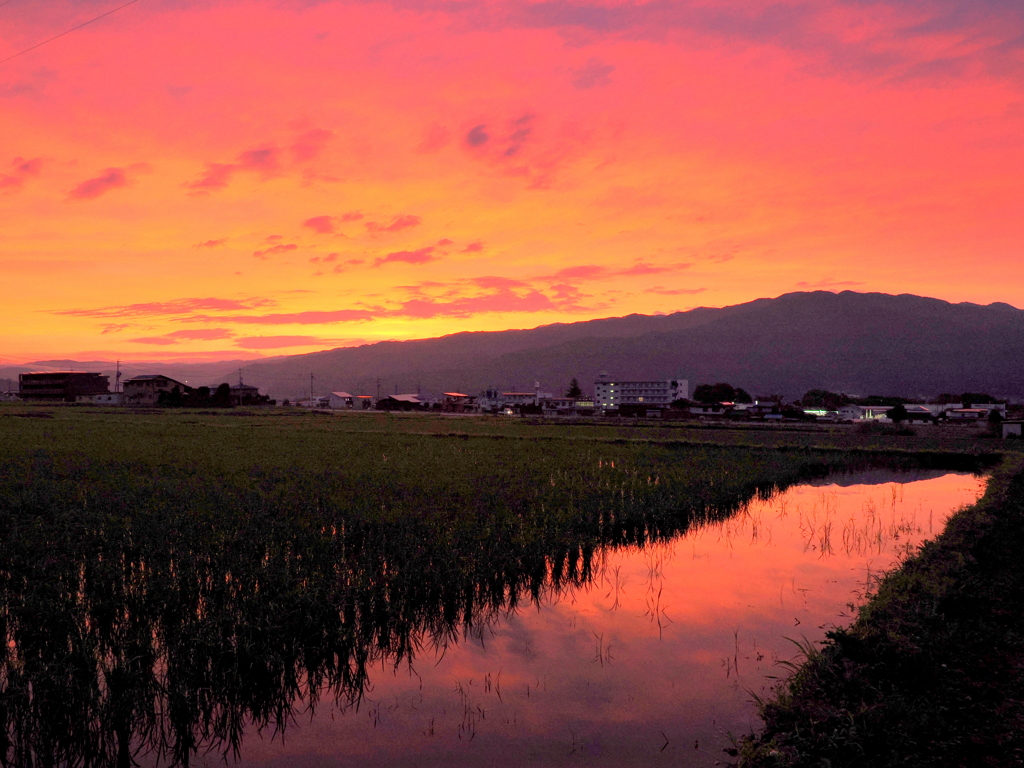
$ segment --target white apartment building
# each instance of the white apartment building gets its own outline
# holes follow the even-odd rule
[[[609,379],[607,373],[601,373],[594,389],[594,400],[597,407],[606,410],[626,405],[639,405],[659,407],[667,407],[675,400],[688,398],[688,380],[678,379],[659,381],[616,381]]]

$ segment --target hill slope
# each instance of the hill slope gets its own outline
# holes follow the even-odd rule
[[[817,292],[789,294],[719,309],[702,308],[663,316],[638,315],[512,331],[464,333],[433,339],[382,343],[279,358],[244,366],[245,379],[281,398],[308,394],[311,374],[316,395],[339,389],[375,395],[379,378],[381,394],[421,390],[434,393],[456,389],[473,393],[488,387],[531,388],[536,379],[544,390],[558,392],[575,376],[587,389],[602,369],[619,378],[687,378],[692,386],[702,382],[727,381],[757,393],[778,392],[791,399],[816,386],[856,394],[934,395],[941,392],[984,391],[1007,396],[1024,396],[1024,312],[1005,304],[955,304],[919,296]]]

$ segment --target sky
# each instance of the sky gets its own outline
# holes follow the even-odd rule
[[[880,291],[1024,307],[1024,5],[1017,0],[651,0],[640,2],[465,0],[140,0],[25,53],[21,52],[123,5],[126,0],[0,0],[0,336],[0,364],[46,359],[229,359],[298,353],[363,343],[733,304],[800,290]]]

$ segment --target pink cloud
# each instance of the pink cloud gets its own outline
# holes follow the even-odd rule
[[[6,190],[16,191],[20,190],[28,178],[39,175],[41,171],[43,163],[42,158],[36,158],[29,160],[20,157],[16,157],[11,164],[13,170],[11,174],[0,174],[0,190],[8,189]]]
[[[176,340],[161,336],[162,337],[142,337],[130,339],[127,341],[134,343],[153,345],[172,345],[180,342]]]
[[[304,324],[322,324],[340,322],[354,322],[372,320],[375,314],[369,310],[357,309],[346,309],[330,311],[308,311],[292,313],[281,313],[257,315],[218,315],[214,316],[198,315],[181,318],[181,322],[206,322],[271,325]]]
[[[435,123],[428,127],[425,132],[422,140],[415,150],[417,153],[426,154],[437,152],[450,142],[451,132],[445,127]]]
[[[628,268],[614,273],[617,276],[629,276],[655,274],[682,270],[690,268],[693,265],[689,263],[676,263],[665,265],[655,265],[643,262],[638,262],[633,266]]]
[[[463,250],[463,252],[470,253],[482,252],[484,249],[484,245],[482,241],[475,241],[468,244]]]
[[[375,222],[367,222],[365,226],[371,232],[395,232],[420,225],[423,221],[419,216],[413,215],[403,215],[394,217],[391,222],[387,224]]]
[[[106,168],[99,176],[85,181],[69,192],[69,199],[80,200],[88,200],[97,198],[110,191],[128,185],[128,179],[123,168]]]
[[[385,264],[390,263],[400,262],[417,265],[434,261],[438,258],[433,255],[434,247],[430,246],[411,251],[399,251],[390,253],[383,257],[377,258],[374,263],[374,267],[379,267]]]
[[[55,310],[53,314],[96,318],[162,316],[186,315],[199,311],[234,311],[272,306],[276,304],[274,300],[263,298],[254,298],[237,300],[214,298],[186,298],[163,302],[153,302],[89,309]]]
[[[796,283],[796,287],[804,289],[826,289],[842,287],[848,288],[865,285],[860,281],[839,281],[823,279],[816,282],[801,281]]]
[[[227,329],[218,329],[214,328],[210,329],[180,330],[166,334],[167,337],[177,339],[200,340],[214,340],[234,337],[234,333]]]
[[[201,191],[205,191],[221,189],[227,186],[238,167],[232,164],[206,163],[206,169],[199,179],[184,185],[188,188]]]
[[[686,289],[681,288],[677,289],[671,289],[660,286],[654,286],[643,291],[644,293],[651,294],[672,296],[681,295],[692,295],[704,292],[708,289],[704,288]]]
[[[315,159],[321,154],[334,135],[333,131],[322,129],[311,129],[298,137],[290,147],[292,155],[296,162],[305,162]]]
[[[265,260],[270,256],[297,250],[298,246],[297,244],[292,243],[290,244],[277,244],[265,249],[254,251],[253,256],[260,259]]]
[[[303,222],[303,226],[311,229],[319,234],[332,234],[335,232],[334,221],[334,217],[326,215],[322,215],[309,218]]]
[[[330,345],[334,341],[313,336],[295,335],[282,335],[280,336],[262,336],[238,338],[235,343],[238,347],[246,349],[269,349],[300,346]]]
[[[243,152],[238,157],[238,167],[244,170],[255,171],[268,175],[278,171],[280,163],[279,156],[280,150],[275,147],[265,147]]]
[[[226,238],[221,238],[223,239],[209,240],[198,243],[192,246],[194,248],[213,248],[218,247],[223,245],[227,242]]]

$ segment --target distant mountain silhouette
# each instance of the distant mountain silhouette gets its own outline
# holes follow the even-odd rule
[[[812,387],[862,395],[932,396],[944,392],[981,391],[1014,398],[1024,394],[1024,312],[1006,304],[958,304],[911,295],[820,291],[789,294],[718,309],[704,308],[661,316],[638,315],[499,332],[468,332],[432,339],[374,344],[260,361],[242,367],[245,380],[280,398],[309,395],[311,373],[314,394],[343,390],[358,394],[376,394],[379,380],[381,394],[422,390],[425,394],[456,390],[472,393],[488,388],[531,390],[538,380],[542,390],[560,393],[575,376],[588,392],[599,371],[620,379],[689,379],[691,390],[699,383],[725,381],[757,394],[778,393],[795,400]]]

